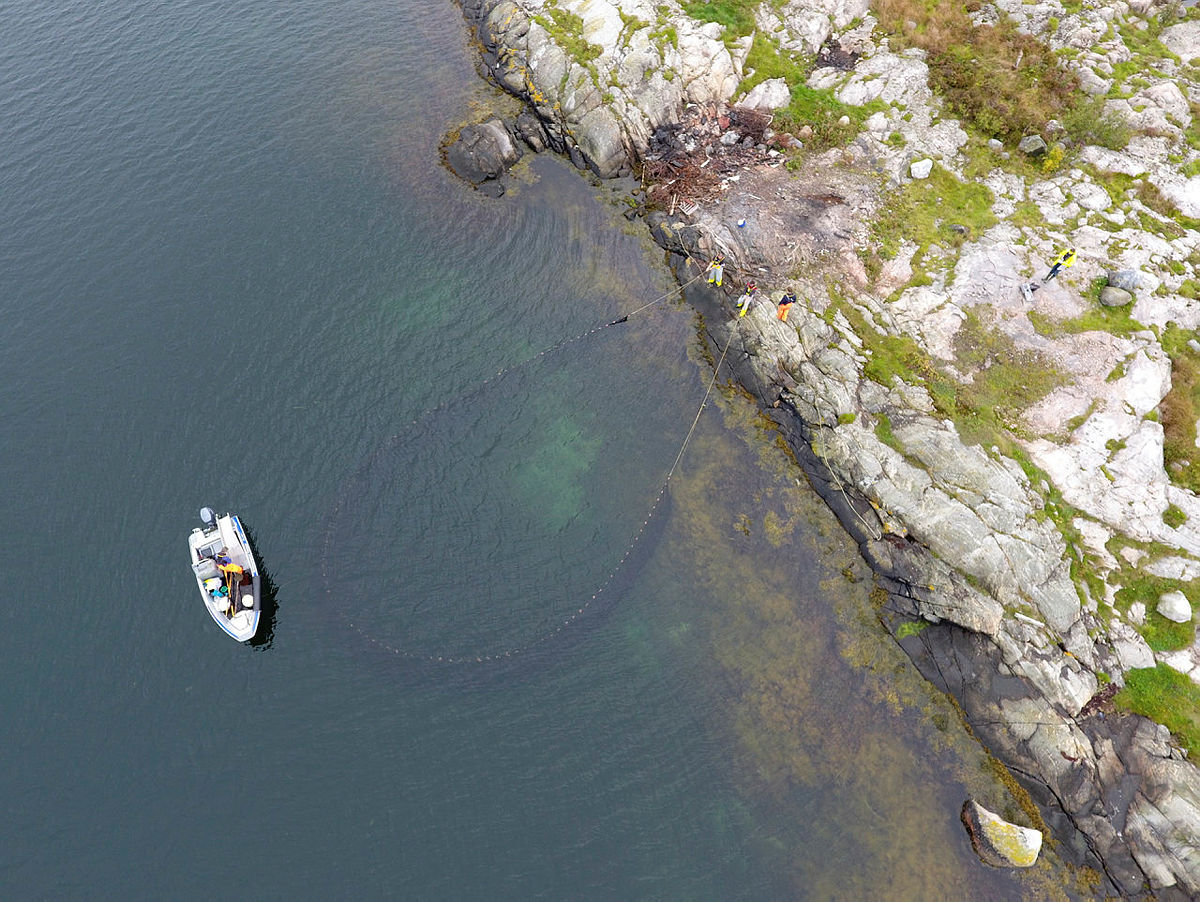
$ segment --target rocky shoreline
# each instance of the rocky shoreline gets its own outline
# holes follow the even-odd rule
[[[1132,132],[1123,148],[1055,143],[1053,129],[1021,147],[976,143],[933,93],[923,50],[892,51],[863,0],[761,4],[750,35],[726,41],[722,24],[694,21],[677,4],[630,0],[460,0],[492,79],[529,105],[516,120],[468,126],[446,150],[451,167],[495,195],[503,192],[502,171],[525,150],[553,149],[604,178],[652,171],[660,209],[643,212],[737,382],[756,398],[878,575],[881,617],[925,676],[959,703],[968,724],[1029,792],[1066,858],[1101,869],[1108,894],[1192,897],[1200,893],[1200,774],[1167,727],[1113,705],[1114,688],[1155,667],[1200,678],[1197,640],[1162,642],[1163,615],[1122,593],[1149,573],[1191,626],[1190,585],[1200,573],[1200,500],[1164,456],[1163,405],[1200,317],[1200,232],[1200,161],[1192,108],[1200,103],[1200,23],[1150,1],[1095,4],[1076,12],[1059,4],[970,3],[981,25],[1005,19],[1060,51],[1085,91],[1101,98]],[[849,140],[817,153],[808,134],[747,129],[730,104],[769,112],[787,101],[777,80],[760,81],[740,97],[755,34],[769,34],[776,47],[817,59],[806,85],[864,113],[829,123]],[[892,236],[879,230],[899,192],[917,199],[939,179],[946,190],[981,192],[942,211],[937,240],[922,243],[904,232],[894,253],[873,253]],[[992,374],[1020,364],[1008,394],[978,402],[997,419],[985,429],[947,414],[947,385],[984,390]],[[1030,296],[1019,291],[1060,246],[1079,251],[1079,266]],[[732,274],[723,290],[695,281],[699,264],[720,252]],[[765,289],[747,317],[734,317],[730,301],[749,277]],[[1119,311],[1115,320],[1087,319],[1097,304],[1091,286],[1105,283]],[[1069,166],[1010,164],[1013,155],[1068,151]],[[773,301],[791,284],[801,299],[785,324],[776,318]],[[1153,28],[1154,56],[1135,38]]]

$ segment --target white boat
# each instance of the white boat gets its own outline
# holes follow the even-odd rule
[[[205,526],[194,528],[188,540],[191,565],[205,606],[216,623],[234,639],[243,642],[252,638],[257,630],[261,614],[260,579],[256,562],[242,526],[236,515],[216,516],[210,508],[204,507],[199,514]]]

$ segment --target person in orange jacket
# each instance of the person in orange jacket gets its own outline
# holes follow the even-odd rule
[[[778,303],[777,318],[783,322],[787,321],[788,312],[791,306],[796,302],[796,298],[790,286]]]

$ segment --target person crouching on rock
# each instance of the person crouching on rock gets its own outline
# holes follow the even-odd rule
[[[755,299],[757,291],[756,283],[752,280],[747,282],[745,291],[738,299],[736,306],[739,311],[739,318],[746,315]]]
[[[706,269],[707,281],[710,284],[714,284],[718,287],[721,287],[723,279],[723,264],[724,258],[722,254],[717,254]]]
[[[790,287],[781,298],[778,304],[777,317],[780,321],[786,322],[790,308],[796,301],[796,297]]]

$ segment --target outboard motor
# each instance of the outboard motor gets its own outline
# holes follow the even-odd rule
[[[216,529],[217,523],[216,516],[212,509],[208,507],[202,507],[200,511],[200,517],[205,526],[206,530]]]

